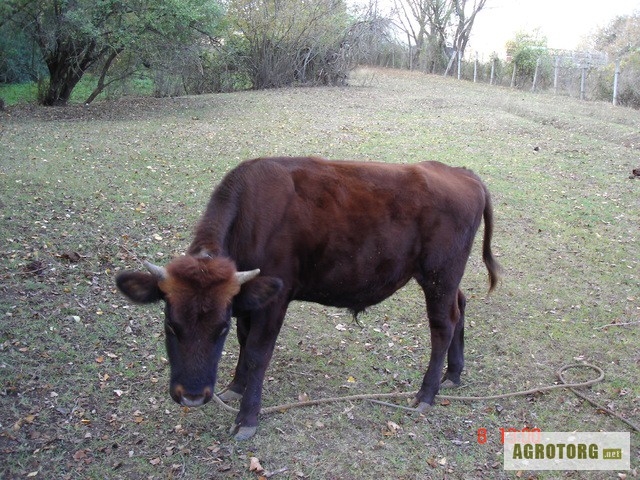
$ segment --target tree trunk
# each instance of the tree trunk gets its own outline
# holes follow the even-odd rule
[[[103,55],[105,51],[96,51],[96,43],[94,39],[83,44],[72,39],[63,39],[58,42],[55,50],[49,52],[45,60],[50,76],[49,86],[47,92],[41,100],[42,105],[55,106],[66,105],[74,88],[91,65]]]
[[[109,57],[105,62],[103,66],[101,74],[99,78],[98,83],[95,89],[85,101],[85,104],[89,104],[103,91],[105,87],[111,83],[111,82],[105,84],[105,79],[109,69],[115,58],[123,51],[123,47],[112,52]]]
[[[46,106],[61,106],[66,105],[74,88],[80,80],[82,76],[81,72],[76,73],[74,69],[67,65],[58,65],[57,67],[49,68],[50,74],[49,86],[45,95],[42,99],[42,104]]]

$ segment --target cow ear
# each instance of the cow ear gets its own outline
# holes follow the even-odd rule
[[[259,309],[265,306],[274,299],[283,288],[283,282],[277,277],[259,276],[243,284],[240,292],[234,297],[233,304],[233,309],[235,313],[247,312]]]
[[[151,274],[140,272],[130,272],[126,271],[117,275],[116,280],[116,284],[119,290],[127,297],[134,302],[143,304],[156,302],[163,298],[162,293],[158,286],[158,278]]]

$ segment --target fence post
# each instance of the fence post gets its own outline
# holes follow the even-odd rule
[[[618,84],[620,72],[620,60],[617,60],[615,64],[614,80],[613,89],[613,105],[616,106],[618,102]]]
[[[513,66],[513,70],[511,82],[510,88],[514,88],[515,84],[516,74],[517,69],[517,65],[514,61]]]
[[[558,56],[555,61],[554,76],[554,92],[557,96],[558,92],[558,83],[559,71],[560,57]]]
[[[587,68],[584,66],[582,66],[581,77],[580,98],[580,100],[584,100],[585,98],[586,76],[586,72]]]
[[[538,57],[536,63],[536,65],[534,73],[533,83],[532,87],[531,92],[535,92],[536,91],[536,87],[538,76],[541,59],[542,58]]]
[[[474,70],[474,75],[473,82],[476,83],[477,81],[477,76],[478,58],[478,52],[475,53]]]
[[[491,68],[490,81],[490,85],[494,85],[495,67],[496,59],[494,58],[492,59]]]
[[[460,80],[461,78],[461,63],[462,59],[460,53],[457,58],[457,69],[458,67],[457,79]]]

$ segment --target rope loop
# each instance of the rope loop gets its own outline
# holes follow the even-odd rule
[[[604,380],[605,374],[602,368],[595,365],[584,363],[564,365],[556,371],[556,375],[561,383],[525,390],[494,395],[482,396],[467,396],[437,395],[437,399],[464,401],[482,401],[529,395],[559,389],[569,389],[577,395],[593,404],[597,407],[618,418],[640,432],[638,427],[612,411],[592,401],[574,389],[595,385]],[[285,404],[261,409],[260,414],[265,415],[285,412],[290,409],[339,402],[365,400],[391,407],[420,413],[424,413],[420,410],[379,401],[379,399],[394,399],[415,397],[418,392],[395,392],[391,393],[380,393],[360,394],[338,397],[333,397]],[[578,368],[589,368],[598,373],[598,377],[584,382],[568,383],[564,377],[564,373],[568,370]],[[227,404],[216,395],[212,396],[217,404],[227,411],[238,414],[239,410]]]

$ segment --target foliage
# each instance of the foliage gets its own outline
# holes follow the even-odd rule
[[[531,33],[521,31],[516,33],[514,39],[510,40],[506,43],[507,54],[512,60],[522,74],[528,76],[533,76],[538,59],[547,55],[547,39],[538,30]]]
[[[600,51],[607,53],[611,62],[604,72],[598,76],[597,89],[598,98],[610,100],[613,95],[614,61],[620,61],[620,74],[618,88],[618,104],[640,109],[640,11],[630,15],[620,16],[616,18],[608,25],[598,31],[591,40],[592,47]]]
[[[31,44],[32,40],[27,36],[23,30],[12,23],[7,22],[0,25],[0,84],[7,83],[19,83],[37,80],[46,72],[46,68],[39,55],[35,55],[34,45]]]
[[[548,77],[550,72],[549,70],[551,63],[547,48],[547,38],[543,36],[539,30],[535,30],[531,33],[522,31],[516,33],[514,38],[506,43],[507,57],[511,59],[509,73],[513,75],[516,68],[516,84],[523,84],[531,81],[534,77],[537,65],[540,64],[542,68],[539,73]]]
[[[108,83],[107,76],[112,67],[125,63],[126,67],[121,66],[119,79],[132,75],[141,64],[151,65],[171,52],[186,44],[193,44],[198,37],[212,38],[220,12],[217,4],[208,0],[137,0],[133,1],[111,0],[80,0],[72,1],[60,0],[48,1],[17,0],[4,4],[3,12],[12,24],[22,29],[36,46],[50,75],[44,82],[42,103],[46,105],[65,104],[82,76],[91,69],[95,69],[99,79],[96,91],[86,100],[91,101]]]
[[[596,50],[606,52],[609,56],[611,60],[623,58],[640,52],[640,11],[630,15],[618,16],[608,25],[599,30],[594,36],[591,41],[592,45]]]
[[[619,78],[618,95],[617,100],[620,105],[627,106],[640,109],[640,50],[628,55],[621,63],[621,67],[622,73]]]
[[[228,7],[229,20],[232,26],[232,35],[241,35],[242,41],[234,41],[234,47],[243,46],[244,50],[241,60],[243,67],[251,79],[252,87],[257,89],[277,87],[292,84],[296,82],[334,84],[346,80],[346,72],[341,63],[342,45],[349,22],[345,1],[341,0],[298,1],[294,0],[230,0]]]

